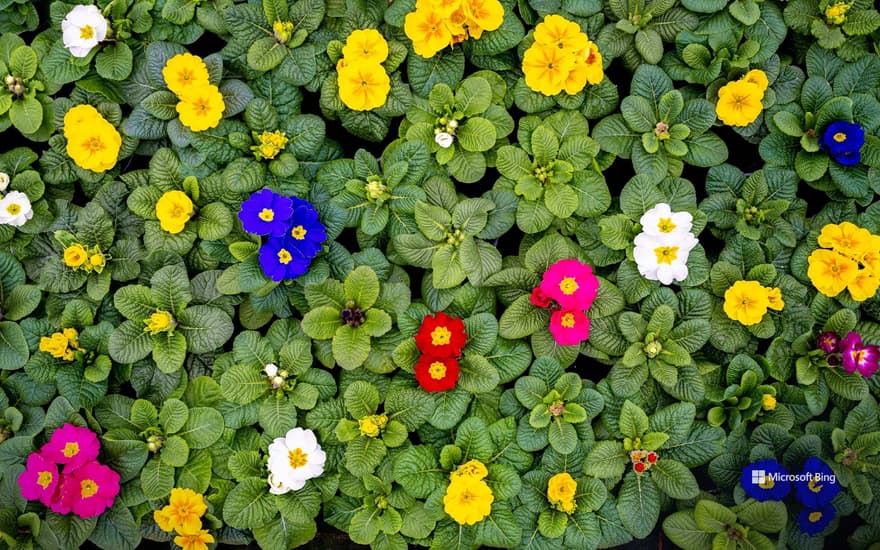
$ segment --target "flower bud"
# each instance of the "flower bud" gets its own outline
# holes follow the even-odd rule
[[[12,86],[15,82],[15,78],[12,74],[8,74],[5,79],[5,83],[9,86]]]
[[[839,336],[835,332],[827,331],[818,335],[817,340],[818,348],[827,354],[829,354],[837,352],[840,340]]]
[[[455,129],[458,127],[458,121],[453,119],[454,120],[450,120],[447,124],[447,128],[454,130]]]
[[[270,363],[266,365],[265,364],[264,371],[268,377],[275,377],[278,371],[278,367],[274,363]]]
[[[452,134],[445,132],[440,132],[435,135],[435,141],[440,147],[444,148],[448,148],[452,145],[454,141],[454,137]]]
[[[4,172],[0,172],[0,192],[5,192],[10,182],[10,176]]]

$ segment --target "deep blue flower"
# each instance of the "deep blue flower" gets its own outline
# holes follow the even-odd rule
[[[843,121],[835,121],[827,126],[820,141],[821,148],[829,153],[834,160],[842,165],[849,166],[858,164],[860,160],[860,150],[865,141],[865,132],[859,124]]]
[[[239,213],[239,217],[243,225],[244,230],[252,234],[280,236],[284,235],[289,226],[289,221],[293,213],[293,204],[290,198],[276,193],[268,189],[264,189],[251,195],[251,197],[242,203]]]
[[[291,239],[284,237],[271,237],[261,247],[259,253],[259,263],[265,275],[274,281],[279,282],[283,280],[296,278],[306,272],[311,262],[311,258],[303,256],[297,248],[290,245]]]
[[[797,499],[805,506],[809,508],[820,508],[828,505],[831,501],[840,491],[840,487],[830,467],[818,458],[810,457],[805,462],[801,477],[809,476],[809,479],[795,481],[795,488]]]
[[[796,519],[801,531],[811,536],[823,532],[827,526],[836,516],[836,509],[832,506],[817,508],[806,508],[801,511]]]
[[[292,213],[281,236],[272,236],[262,246],[259,253],[259,261],[265,275],[275,281],[297,278],[307,272],[313,258],[320,252],[322,244],[326,239],[326,231],[319,219],[317,211],[309,202],[292,196],[291,201]]]
[[[740,481],[744,490],[748,496],[760,502],[771,500],[779,501],[786,497],[790,489],[790,483],[788,479],[788,473],[780,463],[772,459],[765,459],[746,466],[743,469]]]
[[[319,220],[318,213],[312,204],[296,197],[291,198],[293,212],[286,229],[286,239],[293,241],[290,245],[296,247],[303,256],[310,259],[317,255],[326,239],[326,232],[324,226]]]

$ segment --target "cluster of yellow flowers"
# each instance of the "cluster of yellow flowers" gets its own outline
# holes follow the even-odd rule
[[[588,84],[597,85],[604,77],[602,57],[596,44],[590,41],[577,23],[570,21],[559,15],[551,14],[535,27],[534,42],[524,53],[522,65],[526,85],[531,89],[551,97],[563,91],[571,95],[577,94]]]
[[[390,90],[390,79],[382,64],[387,59],[389,51],[388,45],[381,33],[374,29],[354,30],[347,38],[342,51],[343,57],[337,62],[338,84],[340,98],[347,107],[356,111],[364,111],[374,109],[385,104]]]
[[[494,496],[488,485],[483,479],[489,474],[486,466],[478,460],[471,460],[450,474],[450,484],[443,499],[444,511],[458,523],[463,524],[473,525],[480,521],[490,514]]]
[[[258,160],[270,160],[275,158],[286,146],[289,140],[284,132],[279,130],[274,132],[264,131],[260,134],[253,133],[254,137],[259,143],[251,148]]]
[[[194,209],[192,200],[184,192],[177,190],[172,190],[164,193],[157,202],[156,207],[156,215],[160,222],[160,227],[165,231],[174,234],[180,233],[192,216]]]
[[[387,423],[388,419],[387,415],[383,414],[379,415],[369,415],[363,418],[358,421],[360,434],[365,436],[374,438],[379,436],[382,429],[384,429]]]
[[[66,328],[59,332],[54,333],[49,337],[41,337],[39,345],[39,351],[49,353],[52,357],[66,361],[73,361],[75,352],[83,350],[78,347],[78,333],[76,329],[72,328]]]
[[[162,72],[165,82],[169,89],[178,96],[179,101],[176,107],[181,123],[193,131],[202,131],[216,127],[222,118],[225,107],[223,96],[217,87],[210,83],[207,67],[200,57],[186,53],[177,55],[168,60]]]
[[[143,332],[149,332],[153,335],[173,329],[176,324],[170,313],[162,310],[157,310],[156,312],[150,315],[150,317],[143,320],[146,326]]]
[[[838,3],[831,4],[826,7],[824,13],[827,23],[831,25],[842,25],[846,20],[846,13],[852,5],[845,2],[836,2]]]
[[[852,299],[860,302],[869,299],[875,295],[880,284],[880,236],[849,222],[843,222],[839,224],[828,224],[823,227],[818,238],[818,244],[822,247],[812,252],[808,259],[808,276],[818,291],[829,297],[834,297],[847,288]]]
[[[67,111],[64,117],[63,133],[67,141],[66,152],[79,167],[96,172],[104,172],[115,166],[122,143],[121,136],[114,126],[107,121],[98,111],[95,107],[86,104],[76,106]]]
[[[169,533],[176,530],[178,534],[174,539],[174,543],[184,550],[207,550],[207,544],[215,542],[214,538],[208,530],[202,529],[201,518],[207,510],[207,506],[202,495],[190,489],[173,488],[171,492],[170,503],[161,509],[154,511],[154,519],[159,527],[164,531]]]
[[[84,269],[89,272],[94,271],[101,273],[106,264],[106,257],[97,245],[90,250],[86,249],[81,243],[73,243],[65,248],[63,254],[63,258],[65,265],[75,270]]]
[[[746,326],[754,325],[760,323],[769,308],[780,312],[785,307],[780,288],[771,288],[765,287],[756,281],[749,281],[741,280],[736,282],[725,292],[723,309],[729,318],[737,321]]]
[[[768,86],[768,80],[764,71],[755,69],[748,72],[741,79],[722,86],[718,91],[718,101],[716,105],[716,114],[723,123],[732,126],[746,126],[756,120],[763,108],[762,101],[765,92]]]
[[[431,58],[444,48],[462,42],[468,38],[479,39],[484,31],[492,31],[498,29],[503,22],[504,8],[498,0],[416,0],[416,10],[406,15],[404,26],[405,35],[411,39],[415,53],[425,58]]]
[[[575,497],[577,489],[577,483],[568,472],[564,472],[555,475],[550,478],[548,482],[547,498],[550,504],[556,509],[562,512],[569,514],[573,513],[577,506],[575,501]]]

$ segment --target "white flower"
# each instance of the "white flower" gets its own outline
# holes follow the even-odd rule
[[[452,145],[454,140],[454,136],[446,132],[440,132],[435,135],[435,141],[440,147],[444,148],[448,148]]]
[[[12,191],[0,200],[0,224],[11,225],[11,226],[20,227],[33,217],[33,210],[29,199],[24,193],[17,191]]]
[[[68,14],[62,22],[63,44],[74,57],[85,58],[95,46],[106,38],[107,30],[107,22],[96,5],[77,5]]]
[[[268,377],[275,377],[278,371],[278,367],[274,363],[270,363],[266,365],[265,364],[264,371]]]
[[[270,444],[268,461],[270,492],[277,494],[282,494],[291,490],[295,491],[304,487],[306,480],[319,476],[323,473],[326,455],[319,445],[313,431],[296,427],[288,432],[284,438],[277,438]]]
[[[670,206],[665,203],[659,203],[653,208],[649,210],[640,218],[640,222],[643,232],[655,236],[689,233],[692,226],[692,217],[690,213],[686,212],[671,212]]]
[[[4,172],[0,172],[0,192],[5,192],[10,182],[10,176]]]
[[[641,275],[647,279],[660,281],[663,285],[668,285],[675,281],[681,281],[687,278],[688,274],[687,261],[689,253],[699,242],[692,233],[672,234],[657,236],[643,232],[634,239],[635,247],[633,254]]]

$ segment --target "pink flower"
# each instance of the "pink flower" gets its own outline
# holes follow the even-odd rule
[[[117,473],[108,467],[94,461],[86,464],[69,474],[65,474],[62,482],[61,495],[63,504],[81,518],[87,518],[99,515],[107,508],[111,507],[120,489],[119,485],[120,477]]]
[[[44,445],[41,450],[46,459],[61,464],[65,465],[64,472],[68,473],[78,468],[84,464],[97,458],[100,446],[96,434],[87,428],[78,427],[68,423],[53,432],[49,442]]]
[[[555,310],[551,313],[549,329],[554,338],[559,345],[576,345],[587,339],[589,335],[590,320],[582,310],[578,309],[573,309],[569,310]]]
[[[858,370],[861,375],[865,377],[871,377],[880,367],[880,347],[872,345],[863,345],[860,335],[854,332],[849,332],[840,342],[840,349],[842,356],[842,361],[841,366],[847,372],[852,373]]]
[[[57,489],[59,482],[59,474],[57,465],[47,459],[39,453],[35,452],[28,456],[25,471],[18,477],[18,484],[21,489],[22,497],[28,500],[38,500],[45,505],[48,506],[58,499]]]
[[[544,274],[539,288],[548,296],[557,302],[562,309],[569,310],[579,309],[584,310],[589,308],[596,296],[599,285],[598,279],[593,275],[591,266],[574,259],[568,259],[559,261],[550,266]]]
[[[818,348],[827,354],[833,353],[837,352],[840,339],[838,335],[835,332],[827,331],[818,335],[817,340]]]

